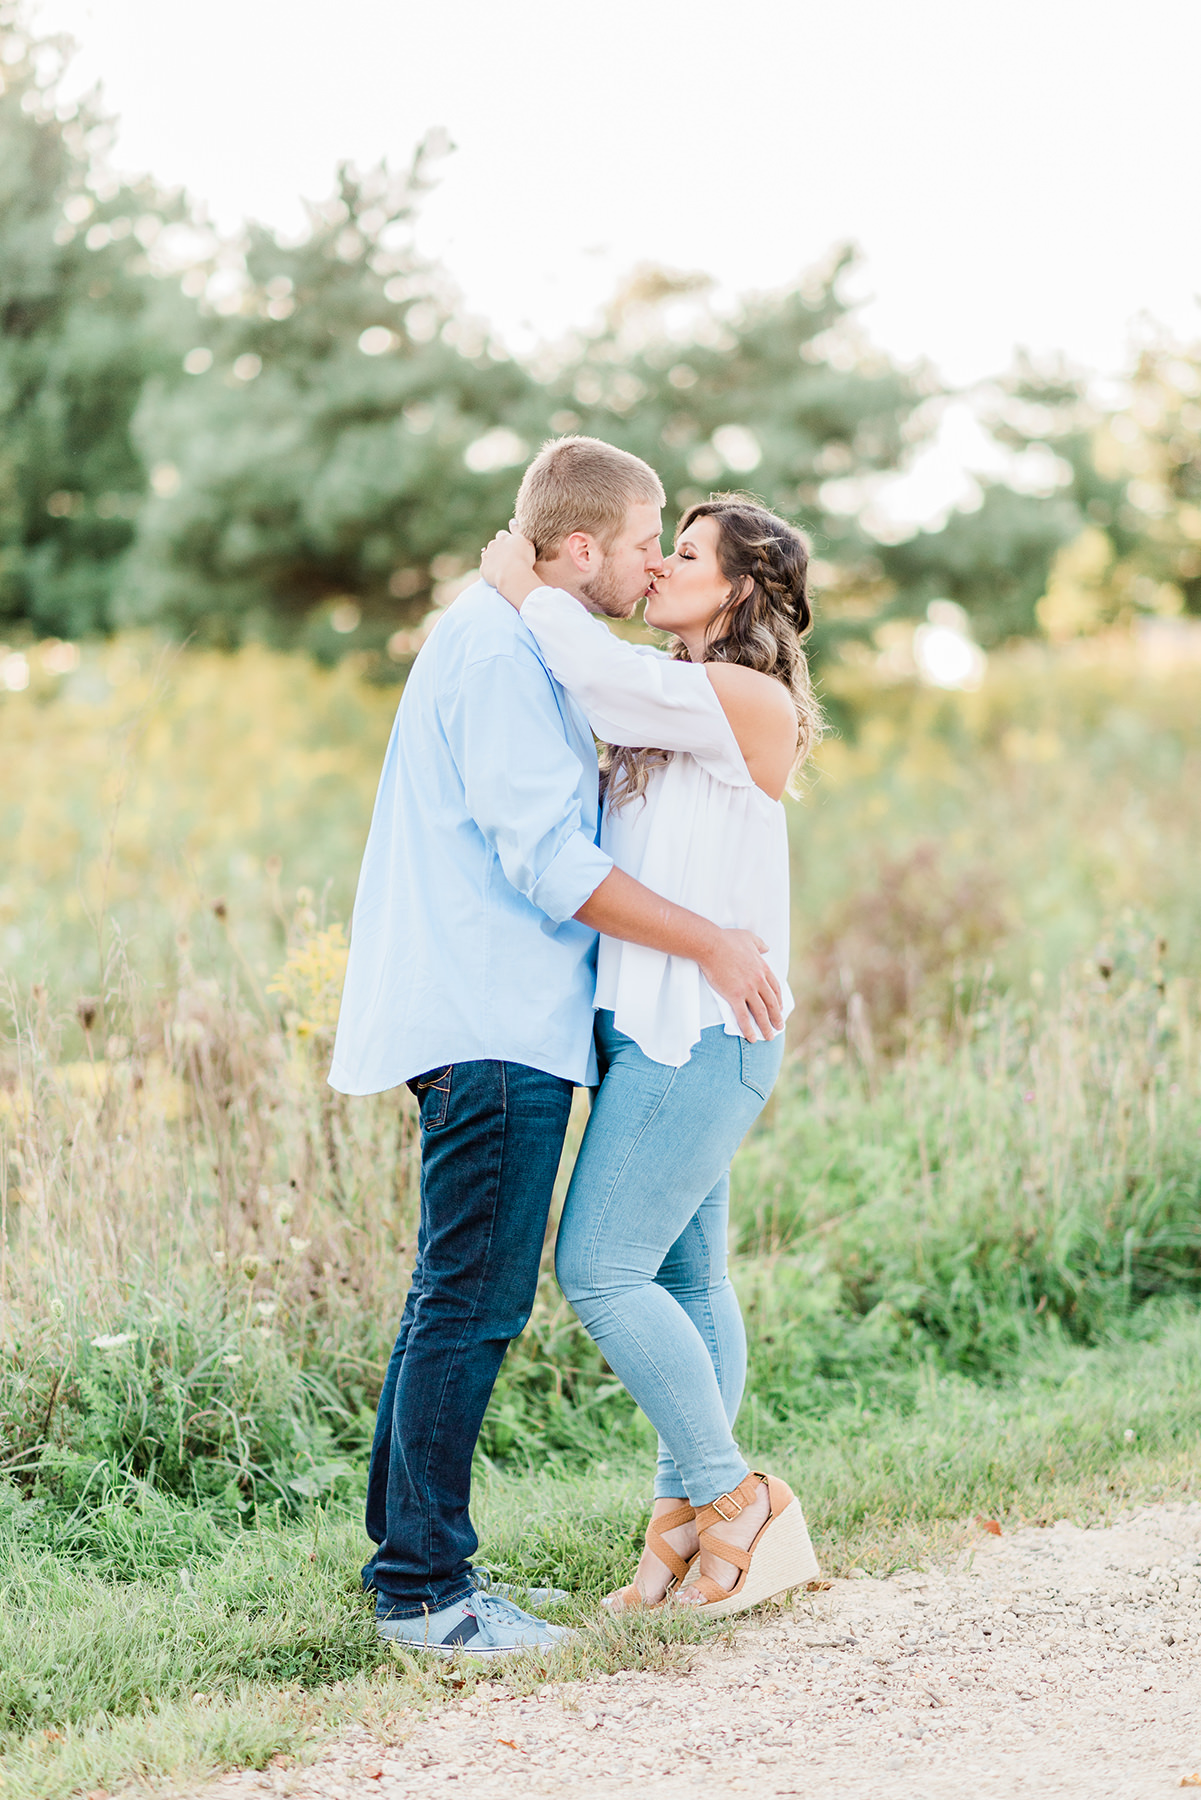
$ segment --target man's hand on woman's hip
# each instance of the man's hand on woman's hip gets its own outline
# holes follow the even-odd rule
[[[731,1006],[741,1034],[748,1039],[770,1038],[784,1026],[781,986],[765,958],[766,942],[747,930],[715,928],[716,940],[711,955],[697,959],[708,984]]]
[[[731,1006],[740,1031],[749,1039],[769,1038],[783,1026],[782,990],[763,953],[768,947],[761,938],[746,930],[723,928],[647,889],[626,873],[614,867],[574,916],[603,934],[623,941],[634,942],[697,962],[710,986]]]

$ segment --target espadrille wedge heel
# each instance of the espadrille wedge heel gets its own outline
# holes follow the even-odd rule
[[[661,1606],[686,1577],[697,1561],[696,1555],[689,1561],[680,1556],[662,1534],[694,1521],[697,1515],[695,1509],[686,1501],[673,1511],[661,1514],[649,1522],[644,1535],[645,1546],[671,1571],[671,1579],[664,1595],[658,1600],[648,1601],[637,1586],[633,1583],[605,1597],[603,1604],[613,1612]]]
[[[740,1572],[735,1586],[726,1590],[701,1572],[699,1555],[682,1582],[697,1613],[716,1618],[743,1612],[818,1577],[819,1569],[800,1504],[785,1481],[756,1471],[749,1474],[733,1493],[722,1495],[695,1513],[701,1550],[737,1566]],[[770,1515],[746,1550],[717,1534],[722,1523],[729,1524],[753,1501],[761,1481],[767,1483]],[[692,1600],[698,1592],[704,1599]]]

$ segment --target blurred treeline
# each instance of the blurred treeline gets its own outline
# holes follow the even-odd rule
[[[959,601],[985,645],[1040,630],[1062,638],[1145,613],[1201,612],[1201,349],[1151,343],[1131,370],[1121,405],[1101,405],[1071,371],[1020,365],[977,400],[986,427],[1011,454],[1009,480],[982,480],[978,506],[901,540],[879,517],[874,494],[929,436],[947,396],[928,371],[898,368],[861,339],[843,290],[852,253],[844,250],[788,292],[747,300],[733,317],[710,308],[703,279],[642,270],[614,299],[601,326],[527,362],[514,359],[458,307],[444,275],[417,255],[411,228],[437,145],[421,146],[407,174],[340,168],[333,198],[312,207],[300,242],[251,224],[237,242],[218,240],[181,196],[112,176],[105,158],[112,130],[96,104],[58,105],[64,46],[32,36],[21,0],[0,0],[0,630],[72,638],[138,623],[219,646],[252,639],[307,647],[324,660],[354,648],[382,671],[447,581],[473,566],[479,545],[508,516],[517,468],[547,435],[580,430],[635,449],[662,471],[672,510],[714,487],[746,485],[813,533],[827,635],[868,638],[890,619],[918,616],[935,596]]]

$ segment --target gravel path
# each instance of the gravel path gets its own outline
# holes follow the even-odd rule
[[[696,1800],[742,1793],[823,1800],[965,1800],[969,1796],[1114,1796],[1134,1800],[1168,1795],[1201,1768],[1201,1503],[1140,1508],[1102,1530],[1064,1524],[988,1537],[944,1572],[842,1580],[775,1616],[754,1618],[740,1631],[734,1651],[698,1651],[687,1675],[626,1674],[548,1688],[521,1702],[494,1684],[411,1725],[400,1745],[383,1746],[361,1733],[331,1746],[314,1766],[232,1775],[204,1789],[204,1797],[290,1795],[307,1800],[419,1800],[462,1793],[484,1800],[576,1793]]]

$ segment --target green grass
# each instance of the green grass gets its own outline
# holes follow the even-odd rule
[[[449,1690],[441,1676],[380,1648],[358,1584],[361,1503],[374,1390],[401,1302],[413,1232],[415,1146],[408,1102],[332,1103],[322,1083],[322,1050],[256,1013],[240,992],[188,972],[156,1041],[142,1014],[141,1084],[99,1060],[64,1071],[32,1019],[21,1026],[7,1111],[0,1473],[12,1482],[0,1521],[0,1740],[9,1788],[33,1799],[304,1754],[355,1718],[392,1737]],[[1134,1498],[1193,1492],[1201,1465],[1201,1258],[1195,986],[1160,969],[1157,944],[1132,922],[1109,954],[1053,994],[993,993],[982,974],[945,1015],[917,1014],[897,1055],[819,1036],[796,1055],[734,1169],[733,1228],[752,1359],[739,1441],[797,1487],[827,1569],[892,1569],[963,1545],[973,1516],[1100,1518]],[[576,1323],[546,1269],[530,1327],[507,1358],[480,1445],[478,1508],[486,1558],[511,1580],[567,1585],[586,1635],[559,1666],[567,1676],[618,1668],[680,1666],[707,1628],[695,1619],[595,1620],[599,1595],[629,1577],[645,1518],[650,1432]],[[546,1678],[532,1656],[505,1676],[520,1687]]]
[[[26,777],[0,804],[0,1443],[0,1743],[6,1788],[32,1800],[298,1755],[352,1718],[395,1740],[418,1710],[454,1691],[440,1675],[380,1649],[358,1583],[361,1505],[375,1401],[413,1258],[418,1150],[407,1094],[348,1102],[325,1085],[353,879],[394,701],[353,676],[258,650],[157,659],[148,642],[97,648],[74,697],[31,690],[0,705],[0,750]],[[734,1165],[732,1235],[752,1360],[739,1440],[798,1487],[827,1567],[886,1570],[961,1546],[975,1516],[1099,1519],[1133,1499],[1195,1492],[1201,1458],[1201,889],[1196,880],[1201,734],[1193,676],[1026,652],[995,656],[979,693],[950,696],[831,669],[847,731],[826,745],[806,804],[793,809],[796,1013],[778,1092]],[[569,1585],[588,1631],[563,1670],[680,1666],[707,1629],[694,1619],[594,1620],[597,1597],[629,1575],[645,1517],[651,1434],[557,1292],[547,1261],[530,1325],[506,1359],[480,1443],[476,1494],[486,1557],[509,1578]],[[544,1679],[533,1657],[505,1675],[518,1688]]]
[[[356,1511],[313,1506],[304,1521],[281,1525],[264,1513],[223,1534],[194,1520],[194,1509],[144,1488],[111,1491],[94,1515],[86,1543],[72,1534],[69,1517],[12,1495],[0,1519],[0,1706],[6,1790],[36,1800],[57,1800],[81,1788],[264,1763],[275,1753],[304,1757],[322,1737],[355,1719],[396,1740],[413,1713],[473,1685],[481,1670],[431,1670],[378,1644],[356,1572],[365,1549]],[[1181,1302],[1142,1319],[1142,1334],[1091,1349],[1046,1342],[1005,1385],[991,1388],[929,1368],[888,1403],[849,1403],[781,1429],[750,1417],[745,1435],[757,1457],[789,1478],[802,1494],[825,1570],[887,1573],[962,1546],[977,1512],[1012,1524],[1064,1516],[1097,1521],[1132,1501],[1201,1492],[1201,1314]],[[716,1629],[686,1618],[596,1619],[599,1595],[628,1576],[646,1514],[650,1449],[637,1467],[563,1475],[480,1468],[476,1498],[485,1559],[515,1582],[553,1578],[576,1596],[561,1616],[585,1625],[584,1639],[558,1666],[566,1679],[618,1669],[686,1667],[690,1644],[713,1639]],[[531,1655],[505,1671],[506,1685],[525,1692],[546,1678],[546,1664]]]

